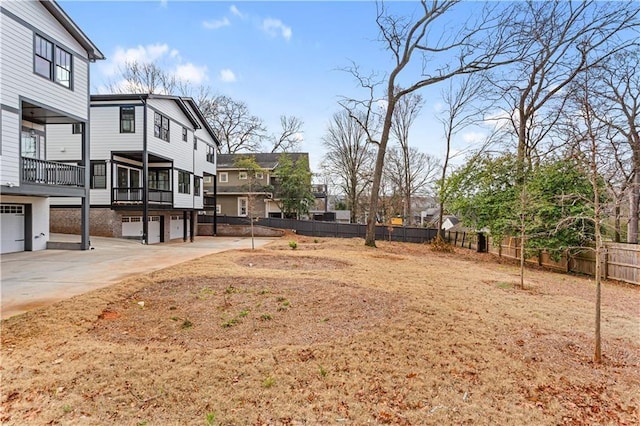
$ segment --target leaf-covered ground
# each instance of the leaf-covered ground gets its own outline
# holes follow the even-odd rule
[[[378,249],[366,248],[362,240],[314,239],[287,236],[260,250],[232,251],[205,257],[147,275],[130,278],[118,284],[2,321],[1,424],[158,424],[416,424],[639,424],[640,416],[640,288],[605,282],[603,290],[603,364],[592,363],[595,287],[591,279],[528,269],[525,290],[516,289],[518,266],[464,250],[451,254],[433,253],[427,245],[378,242]],[[290,249],[289,241],[296,238],[297,250]]]

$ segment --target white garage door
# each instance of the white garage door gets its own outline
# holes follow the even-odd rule
[[[122,233],[123,237],[131,237],[142,238],[143,228],[142,216],[134,216],[130,217],[122,217]],[[160,216],[150,216],[148,228],[149,234],[149,244],[159,243],[161,241],[160,236]]]
[[[180,215],[172,215],[170,222],[170,239],[184,238],[183,229],[183,217]],[[187,217],[187,237],[191,236],[190,235],[190,217]]]
[[[24,251],[24,234],[25,230],[24,225],[24,205],[1,204],[0,207],[0,222],[1,240],[0,253],[7,253]]]

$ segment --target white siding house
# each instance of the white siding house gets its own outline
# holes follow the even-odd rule
[[[54,0],[34,1],[4,1],[0,3],[0,117],[1,124],[0,155],[0,217],[2,242],[0,252],[4,253],[45,249],[49,238],[49,196],[75,197],[81,204],[80,232],[79,248],[89,249],[88,169],[83,166],[88,163],[89,132],[85,132],[89,118],[89,63],[105,58],[102,54]],[[72,124],[80,132],[74,140],[65,144],[73,154],[68,162],[58,162],[50,155],[49,136],[59,128],[71,128]]]
[[[90,163],[91,235],[136,238],[148,244],[179,238],[185,239],[196,235],[197,212],[204,209],[203,177],[216,175],[215,151],[219,142],[192,98],[165,95],[143,94],[91,95],[91,131]],[[57,199],[51,202],[51,228],[59,232],[68,232],[72,226],[77,226],[77,200]],[[72,126],[68,125],[59,133],[53,134],[49,141],[51,154],[59,161],[69,161],[75,153],[66,146],[74,138]]]

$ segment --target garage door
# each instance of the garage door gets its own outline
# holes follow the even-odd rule
[[[143,227],[142,216],[134,216],[130,217],[122,217],[122,237],[133,237],[142,239]],[[160,236],[160,216],[149,216],[149,223],[148,227],[149,235],[149,244],[159,243],[161,241]]]
[[[24,234],[25,230],[24,205],[1,204],[0,207],[1,240],[0,253],[7,253],[24,251],[25,247]]]
[[[183,229],[183,217],[180,215],[172,215],[170,222],[170,239],[184,238]],[[190,235],[190,219],[191,218],[187,217],[187,237],[191,236]]]

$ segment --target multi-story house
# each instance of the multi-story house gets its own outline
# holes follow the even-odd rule
[[[42,250],[46,249],[49,238],[49,197],[75,197],[79,204],[79,249],[89,249],[89,133],[87,124],[89,120],[89,75],[90,63],[105,58],[101,52],[55,1],[4,1],[0,3],[0,101],[1,130],[0,149],[0,195],[1,253]],[[49,139],[52,130],[63,127],[77,129],[79,133],[72,147],[78,155],[70,162],[58,162],[52,155]]]
[[[143,243],[150,244],[180,238],[184,240],[197,234],[197,212],[204,209],[204,197],[203,178],[216,176],[216,149],[219,141],[192,98],[154,94],[91,95],[91,149],[89,175],[91,207],[90,226],[92,235],[141,239]],[[79,217],[77,206],[60,199],[51,201],[51,216],[52,232],[74,232],[78,225]],[[51,155],[61,160],[73,158],[80,154],[70,150],[67,144],[77,138],[75,125],[57,128],[50,136]]]
[[[279,159],[282,153],[248,153],[246,154],[219,154],[217,160],[217,181],[215,186],[216,198],[216,215],[264,217],[283,217],[277,198],[278,184],[277,168],[279,164]],[[238,160],[246,157],[253,158],[260,171],[252,177],[249,170],[238,166]],[[309,158],[307,153],[287,153],[293,162],[303,161],[308,167]]]

